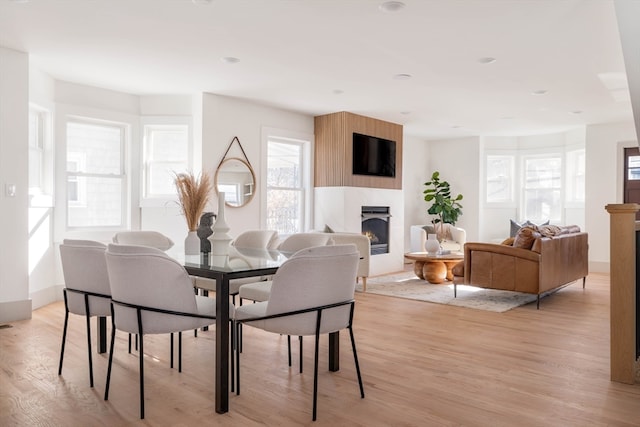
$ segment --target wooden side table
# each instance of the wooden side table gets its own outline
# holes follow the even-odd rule
[[[414,272],[420,279],[425,280],[431,283],[438,284],[448,281],[453,281],[453,275],[452,268],[459,262],[464,259],[464,255],[460,253],[452,253],[444,255],[430,255],[425,252],[414,252],[405,254],[405,258],[409,259],[414,261]]]

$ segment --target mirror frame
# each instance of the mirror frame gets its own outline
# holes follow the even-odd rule
[[[225,205],[229,207],[236,208],[242,207],[247,205],[253,198],[255,194],[256,180],[256,176],[254,171],[252,167],[249,162],[237,157],[227,157],[219,164],[215,174],[214,181],[214,185],[216,194],[218,197],[220,192],[218,186],[219,182],[219,175],[221,170],[226,163],[232,161],[237,161],[243,164],[248,170],[251,175],[252,181],[252,186],[251,193],[245,196],[247,197],[242,204],[230,204],[225,198]]]

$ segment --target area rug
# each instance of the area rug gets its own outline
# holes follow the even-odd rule
[[[368,278],[367,283],[367,293],[383,295],[462,307],[495,312],[505,312],[514,308],[536,301],[536,295],[499,290],[485,289],[464,285],[457,285],[457,298],[454,298],[453,284],[449,282],[435,285],[417,278],[413,272],[403,272],[398,274]],[[356,289],[362,292],[362,286],[360,282]]]

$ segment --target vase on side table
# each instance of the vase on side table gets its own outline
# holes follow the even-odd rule
[[[440,244],[435,234],[429,234],[426,241],[425,242],[425,249],[429,255],[434,256],[432,255],[437,255],[440,250]]]

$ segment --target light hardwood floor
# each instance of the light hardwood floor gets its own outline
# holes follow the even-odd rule
[[[538,311],[533,303],[501,314],[368,294],[357,293],[355,331],[366,396],[360,399],[347,332],[341,335],[341,371],[334,374],[327,371],[326,337],[322,342],[317,423],[311,422],[311,397],[313,381],[313,340],[306,339],[303,374],[298,374],[297,349],[294,345],[294,367],[287,367],[285,338],[246,327],[244,337],[242,395],[230,397],[230,412],[221,416],[214,411],[213,369],[214,331],[185,336],[183,373],[169,367],[169,346],[167,336],[150,336],[145,340],[146,420],[138,420],[138,355],[126,353],[125,334],[118,334],[109,402],[103,401],[107,355],[94,356],[95,388],[89,388],[84,322],[79,316],[71,316],[63,375],[56,375],[64,310],[61,302],[34,311],[32,320],[11,323],[11,328],[0,329],[0,426],[112,426],[129,425],[180,426],[203,425],[238,426],[269,425],[366,426],[640,426],[640,385],[623,385],[609,380],[609,275],[590,274],[585,291],[578,282],[542,300]]]

